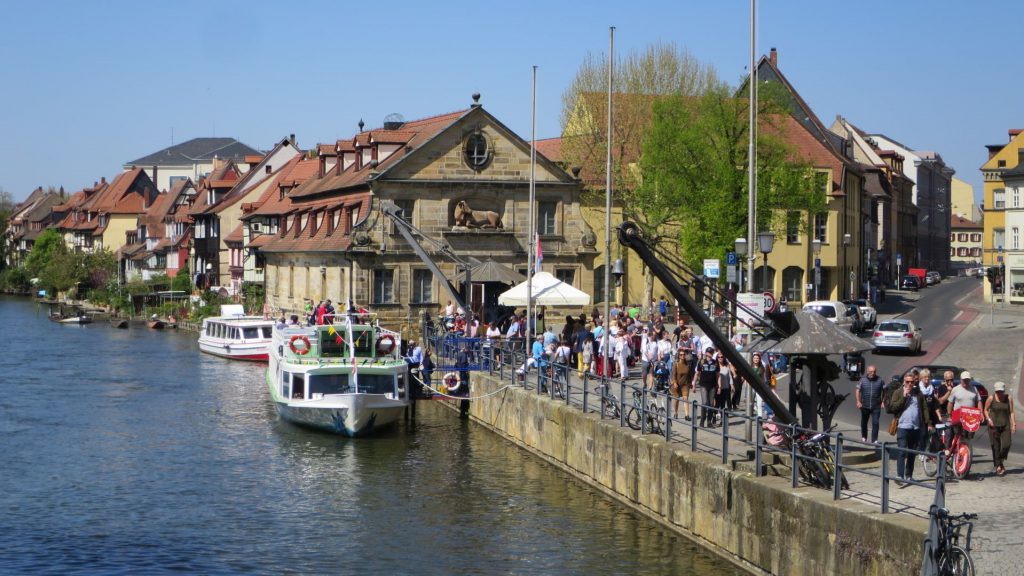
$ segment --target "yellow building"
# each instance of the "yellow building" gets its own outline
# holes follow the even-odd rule
[[[998,265],[999,253],[1007,246],[1005,228],[1005,211],[1007,207],[1006,186],[1002,174],[1018,166],[1024,153],[1024,136],[1021,129],[1009,129],[1008,134],[1009,139],[1006,144],[987,145],[988,159],[981,167],[984,184],[983,208],[984,232],[982,241],[983,249],[982,261],[984,266]],[[989,282],[984,282],[985,296],[990,295],[991,287]]]

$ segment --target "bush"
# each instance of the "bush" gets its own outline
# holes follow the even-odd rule
[[[0,290],[8,292],[13,292],[22,293],[30,291],[31,287],[31,280],[26,270],[20,266],[15,268],[9,268],[0,273]]]

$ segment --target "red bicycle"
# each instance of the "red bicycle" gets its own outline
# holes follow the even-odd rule
[[[982,411],[978,408],[971,408],[963,407],[953,411],[951,422],[939,424],[935,427],[939,445],[934,448],[935,454],[920,457],[922,461],[924,470],[927,476],[933,477],[937,474],[939,458],[944,456],[947,460],[947,470],[951,470],[955,478],[961,479],[969,475],[973,459],[973,448],[969,442],[980,427],[983,417]],[[952,426],[960,423],[961,431],[958,435]]]

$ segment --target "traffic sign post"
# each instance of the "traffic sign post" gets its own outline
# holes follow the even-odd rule
[[[720,259],[705,259],[703,265],[704,263],[704,276],[716,279],[720,277]]]
[[[767,312],[774,312],[776,309],[777,301],[773,293],[769,291],[765,291],[762,295],[763,310]]]

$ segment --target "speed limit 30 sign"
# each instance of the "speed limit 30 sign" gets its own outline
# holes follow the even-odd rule
[[[765,312],[772,312],[776,311],[777,301],[775,297],[772,292],[767,291],[763,293],[763,304]]]

